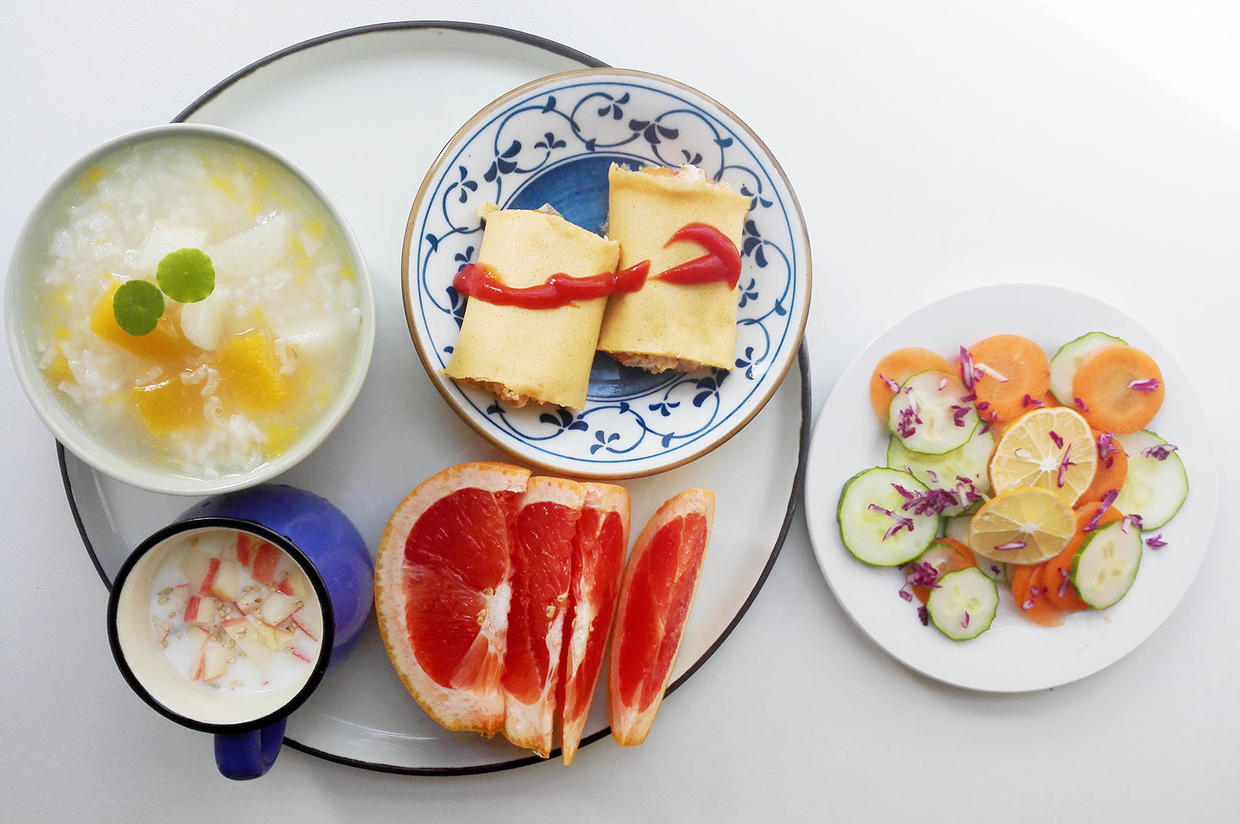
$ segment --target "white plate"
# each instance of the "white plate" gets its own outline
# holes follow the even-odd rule
[[[1090,675],[1121,658],[1150,636],[1173,611],[1200,567],[1213,528],[1219,487],[1214,445],[1199,399],[1178,364],[1146,329],[1114,307],[1081,293],[1048,285],[1021,283],[982,287],[949,296],[912,313],[882,334],[848,367],[830,394],[815,425],[805,484],[807,521],[815,554],[830,587],[850,617],[880,647],[911,668],[942,682],[979,690],[1010,693],[1052,687]],[[1091,331],[1106,331],[1149,353],[1160,365],[1167,388],[1164,406],[1150,427],[1179,448],[1190,482],[1189,497],[1174,519],[1161,531],[1169,545],[1161,550],[1145,549],[1139,576],[1125,599],[1107,611],[1072,613],[1060,628],[1042,628],[1019,615],[1008,590],[1001,586],[1000,610],[990,630],[971,642],[953,642],[933,628],[920,625],[915,608],[897,595],[904,580],[897,570],[871,567],[853,558],[842,544],[835,518],[840,491],[848,478],[865,468],[884,464],[888,435],[869,405],[868,383],[876,363],[886,353],[902,346],[923,346],[951,358],[958,348],[997,333],[1016,333],[1037,341],[1050,356],[1063,344]]]
[[[400,250],[409,206],[427,168],[460,123],[504,91],[544,75],[598,63],[577,52],[524,34],[464,24],[395,24],[330,35],[268,58],[230,78],[186,111],[192,120],[233,127],[277,147],[324,187],[354,229],[370,268],[376,299],[376,343],[369,376],[350,414],[313,455],[279,479],[325,496],[350,516],[373,551],[391,511],[409,490],[442,467],[467,460],[504,460],[504,456],[463,423],[434,390],[410,341],[400,298]],[[633,496],[633,519],[639,527],[669,495],[691,486],[714,487],[718,498],[715,532],[674,674],[677,685],[690,675],[728,634],[762,584],[786,532],[797,487],[798,467],[808,440],[808,380],[805,359],[744,431],[715,452],[681,469],[626,484]],[[484,772],[539,761],[504,741],[445,731],[428,718],[405,691],[387,659],[372,620],[356,650],[326,677],[316,694],[290,718],[286,743],[325,758],[371,769],[423,774]],[[111,480],[62,452],[66,485],[83,537],[108,583],[131,548],[190,504],[186,499],[140,491]],[[607,735],[604,691],[599,691],[585,731],[590,740]],[[675,696],[662,711],[675,713]]]
[[[761,409],[795,359],[808,313],[810,284],[809,244],[801,212],[786,176],[757,136],[730,111],[696,90],[653,74],[621,69],[589,69],[555,75],[525,85],[488,104],[459,130],[426,175],[410,214],[402,260],[407,318],[422,361],[443,397],[476,431],[525,462],[576,477],[611,479],[643,476],[681,465],[712,450],[740,430]],[[600,352],[595,358],[584,409],[572,411],[536,405],[513,409],[483,390],[458,384],[443,374],[458,338],[466,302],[451,285],[463,263],[475,262],[482,230],[479,206],[488,202],[515,209],[536,209],[548,203],[566,219],[590,231],[601,232],[608,216],[608,168],[614,163],[632,167],[692,164],[751,200],[742,235],[735,358],[730,368],[655,374],[622,365]]]

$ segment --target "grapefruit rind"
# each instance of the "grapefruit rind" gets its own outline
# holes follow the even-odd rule
[[[447,688],[433,680],[421,665],[409,640],[406,622],[407,601],[404,584],[406,574],[405,543],[414,526],[429,507],[444,497],[465,488],[475,488],[490,492],[523,492],[531,473],[525,469],[501,463],[479,462],[449,467],[420,484],[398,505],[381,538],[375,564],[375,607],[380,635],[391,662],[408,692],[434,720],[449,730],[476,731],[490,736],[504,728],[505,711],[504,696],[498,685],[498,673],[494,674],[495,687],[480,694],[472,690]],[[502,660],[505,650],[508,608],[511,592],[507,582],[511,572],[487,599],[486,616],[478,635],[491,644],[491,653]]]
[[[611,654],[608,676],[609,696],[609,711],[613,737],[621,747],[641,745],[647,737],[658,711],[675,665],[684,628],[700,578],[701,562],[709,545],[716,497],[709,489],[689,489],[664,502],[641,531],[627,562],[619,596],[610,648]],[[644,709],[627,706],[621,698],[620,673],[617,661],[622,641],[634,572],[660,529],[672,521],[693,514],[705,517],[705,547],[694,568],[685,572],[692,575],[691,591],[684,619],[679,626],[664,629],[676,633],[675,651],[669,659],[659,687],[652,702]],[[650,677],[661,677],[651,672]]]

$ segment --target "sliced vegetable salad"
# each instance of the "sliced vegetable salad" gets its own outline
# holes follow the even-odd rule
[[[1157,363],[1142,351],[1105,332],[1091,332],[1061,346],[1050,359],[1037,342],[1015,334],[996,335],[960,348],[951,357],[919,347],[896,349],[879,360],[869,382],[870,405],[889,433],[885,464],[858,472],[843,486],[837,512],[841,538],[851,554],[868,565],[898,567],[904,579],[898,593],[906,602],[920,602],[918,618],[953,640],[972,640],[988,630],[1001,607],[1001,589],[1011,593],[1011,608],[1035,623],[1057,627],[1074,611],[1107,609],[1122,600],[1136,579],[1144,552],[1168,546],[1160,529],[1173,518],[1188,494],[1188,479],[1177,447],[1150,431],[1167,391]]]

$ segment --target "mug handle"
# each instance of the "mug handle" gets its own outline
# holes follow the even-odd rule
[[[233,780],[247,780],[262,776],[272,767],[280,750],[286,725],[286,719],[281,719],[266,727],[243,733],[219,733],[215,735],[214,746],[217,766],[222,775]]]

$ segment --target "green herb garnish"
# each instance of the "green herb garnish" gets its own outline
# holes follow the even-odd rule
[[[181,303],[191,303],[203,300],[212,293],[215,283],[215,272],[211,259],[204,251],[194,248],[185,248],[170,253],[161,260],[157,267],[156,278],[160,288],[169,297]]]
[[[164,311],[164,297],[159,288],[147,281],[133,280],[120,285],[113,297],[113,309],[115,318],[119,326],[130,335],[139,336],[145,335],[154,330]]]

